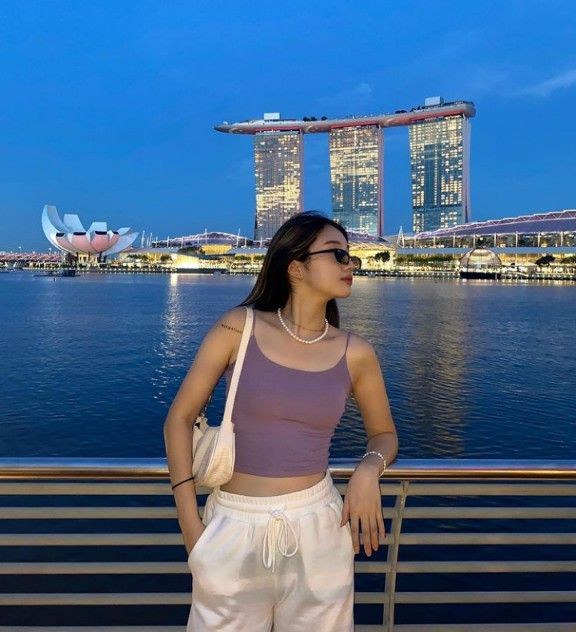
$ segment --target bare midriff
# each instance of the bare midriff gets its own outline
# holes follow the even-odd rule
[[[311,487],[321,481],[325,477],[326,473],[322,472],[314,474],[301,476],[279,477],[260,476],[239,472],[234,472],[233,476],[226,484],[221,486],[222,491],[248,496],[273,496],[295,492]]]

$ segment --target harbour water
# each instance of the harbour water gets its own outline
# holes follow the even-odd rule
[[[575,335],[576,292],[573,284],[378,278],[356,278],[351,298],[340,302],[343,328],[359,333],[375,345],[381,362],[400,439],[400,457],[509,458],[572,458],[576,448]],[[172,399],[206,331],[222,312],[240,302],[248,293],[255,278],[201,275],[88,275],[67,279],[35,278],[26,271],[0,275],[0,347],[3,353],[0,380],[0,456],[158,457],[163,455],[162,424]],[[358,411],[351,402],[336,433],[331,455],[353,457],[361,454],[366,441]],[[219,385],[210,408],[211,417],[217,421],[223,404],[223,384]]]

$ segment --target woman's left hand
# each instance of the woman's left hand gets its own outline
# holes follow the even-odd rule
[[[343,505],[341,527],[349,520],[351,529],[354,550],[356,554],[360,552],[360,532],[363,535],[365,554],[370,557],[373,551],[378,549],[379,537],[385,538],[385,529],[382,511],[380,489],[380,483],[377,471],[367,463],[361,463],[354,472],[348,484]]]

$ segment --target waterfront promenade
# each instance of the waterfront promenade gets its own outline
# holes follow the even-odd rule
[[[163,265],[148,265],[120,264],[73,268],[59,265],[42,263],[35,267],[28,266],[17,269],[25,273],[33,273],[74,269],[78,275],[95,274],[223,274],[256,276],[260,268],[247,266],[226,268],[180,268]],[[459,273],[456,269],[436,268],[421,268],[417,266],[401,266],[391,269],[371,269],[356,271],[354,276],[398,278],[438,278],[459,279]],[[576,282],[576,273],[571,269],[567,271],[558,271],[553,268],[546,267],[528,274],[512,268],[505,269],[502,273],[501,281],[528,281],[532,282],[551,281],[559,281]],[[14,268],[5,268],[5,272],[14,272]]]

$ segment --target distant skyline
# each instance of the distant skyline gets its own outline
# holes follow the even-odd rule
[[[212,229],[252,236],[255,203],[252,137],[221,135],[212,128],[220,122],[262,117],[263,112],[280,112],[283,117],[364,115],[412,108],[431,96],[474,101],[478,113],[471,123],[471,221],[576,208],[576,121],[572,115],[576,98],[576,5],[568,0],[504,0],[500,3],[409,0],[403,3],[293,2],[282,7],[266,2],[193,2],[53,0],[0,1],[0,73],[2,89],[0,115],[0,250],[49,250],[40,222],[44,204],[56,205],[60,213],[78,213],[85,225],[98,220],[167,238]],[[410,169],[407,129],[387,129],[384,143],[385,233],[411,230]],[[327,137],[307,138],[304,159],[304,208],[331,212]]]

